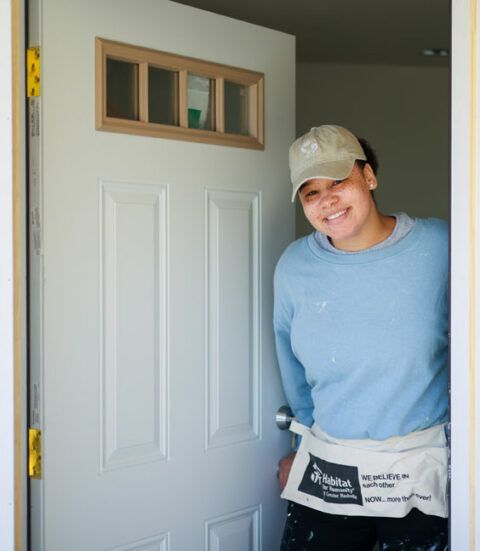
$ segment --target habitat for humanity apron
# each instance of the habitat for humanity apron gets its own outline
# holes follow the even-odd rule
[[[310,429],[293,420],[289,430],[303,436],[281,497],[320,511],[332,514],[359,516],[404,517],[414,507],[426,514],[447,518],[448,514],[446,493],[447,481],[447,446],[444,425],[439,425],[400,437],[393,437],[383,441],[364,439],[355,440],[334,438],[326,434],[316,424]]]

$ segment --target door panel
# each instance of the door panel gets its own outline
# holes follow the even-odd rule
[[[260,437],[259,416],[259,388],[260,384],[259,357],[259,264],[259,194],[236,191],[223,191],[207,190],[207,204],[206,221],[207,229],[207,325],[207,368],[208,376],[207,399],[208,419],[207,448],[254,440]]]
[[[167,336],[167,248],[166,187],[162,185],[100,181],[100,332],[100,420],[101,472],[118,467],[165,459],[167,455]]]
[[[32,549],[48,551],[145,550],[268,550],[278,548],[285,507],[279,498],[275,474],[278,458],[288,451],[289,437],[275,429],[274,413],[284,400],[275,358],[272,327],[272,279],[275,262],[293,235],[293,211],[289,201],[288,147],[294,136],[294,41],[290,36],[165,1],[73,1],[45,0],[31,14],[42,45],[42,98],[35,103],[41,114],[41,136],[30,145],[38,150],[38,178],[31,183],[31,209],[37,209],[42,222],[31,228],[41,234],[41,245],[32,250],[32,394],[36,390],[32,413],[43,432],[44,478],[32,481]],[[265,148],[259,151],[95,131],[94,44],[96,36],[265,72]]]

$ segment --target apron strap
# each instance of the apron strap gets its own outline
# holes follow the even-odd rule
[[[302,424],[297,422],[296,420],[292,420],[292,421],[289,428],[290,431],[301,436],[303,436],[308,432],[311,430],[306,426]]]

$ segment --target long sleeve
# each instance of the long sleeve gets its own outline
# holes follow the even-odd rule
[[[311,388],[305,377],[305,369],[295,356],[291,346],[290,331],[293,312],[292,305],[288,303],[288,298],[285,291],[279,281],[280,277],[275,276],[274,323],[274,328],[275,334],[277,355],[284,389],[289,405],[298,421],[307,426],[313,425],[313,403],[311,393]]]

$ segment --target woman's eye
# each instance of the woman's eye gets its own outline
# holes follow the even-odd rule
[[[334,180],[332,183],[332,187],[335,187],[341,184],[344,180]]]
[[[314,196],[317,192],[317,190],[311,190],[307,192],[305,196],[308,197]]]

